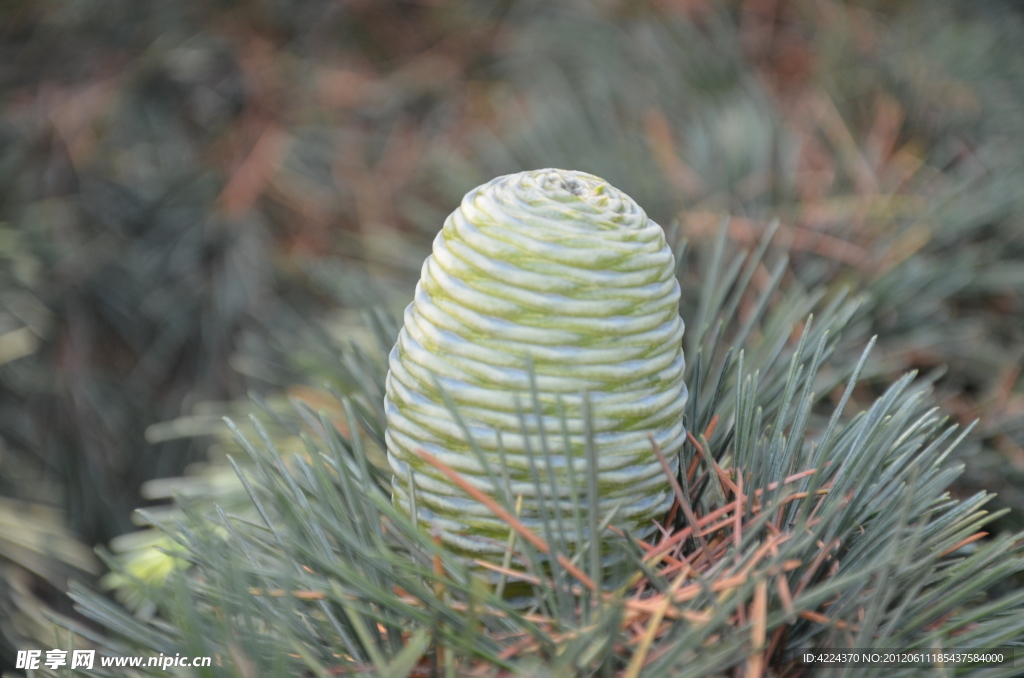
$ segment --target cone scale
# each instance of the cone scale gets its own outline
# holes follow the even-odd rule
[[[614,523],[642,538],[652,533],[672,501],[672,490],[648,439],[653,436],[674,469],[685,435],[682,421],[687,395],[682,348],[683,324],[678,312],[680,293],[673,256],[662,231],[631,198],[598,177],[581,172],[547,169],[499,177],[467,194],[437,235],[389,362],[386,390],[387,445],[395,504],[410,513],[414,502],[419,523],[437,531],[450,549],[468,556],[500,561],[509,527],[417,455],[416,449],[428,451],[498,502],[503,492],[493,485],[441,394],[445,392],[500,481],[503,451],[512,497],[523,496],[522,521],[541,536],[544,532],[534,476],[539,477],[549,518],[558,513],[569,545],[588,537],[576,534],[571,501],[575,493],[587,512],[584,398],[589,398],[596,455],[600,520],[619,504]]]

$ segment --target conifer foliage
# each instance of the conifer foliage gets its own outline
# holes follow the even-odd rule
[[[758,289],[750,281],[770,249],[766,240],[753,252],[728,254],[726,221],[713,248],[693,258],[676,238],[684,287],[702,281],[684,317],[691,318],[687,442],[671,480],[676,500],[654,539],[643,542],[616,526],[615,511],[593,511],[592,483],[582,482],[571,515],[589,517],[591,538],[571,548],[557,530],[533,531],[516,518],[522,500],[505,494],[491,500],[436,457],[424,458],[508,524],[506,566],[463,560],[391,502],[390,476],[376,463],[385,423],[364,404],[380,393],[383,355],[391,339],[380,322],[381,356],[365,359],[366,384],[339,396],[347,416],[339,422],[296,399],[294,414],[270,411],[251,421],[253,436],[229,424],[244,454],[232,461],[249,501],[230,511],[203,502],[182,505],[182,520],[162,526],[190,566],[176,571],[160,587],[137,582],[161,614],[147,623],[83,587],[72,592],[82,612],[112,631],[109,651],[216,656],[210,675],[332,675],[354,672],[385,676],[513,674],[659,676],[800,675],[795,649],[993,649],[1024,636],[1024,593],[994,594],[998,583],[1024,568],[1019,535],[986,539],[986,493],[956,501],[946,489],[961,470],[947,459],[965,434],[933,407],[927,382],[909,373],[895,382],[863,412],[846,412],[871,345],[850,362],[838,337],[856,315],[860,298],[809,292],[783,279],[786,257],[768,262],[775,275]],[[280,439],[261,420],[302,439],[305,452],[280,452]],[[996,667],[961,667],[956,675],[1015,675],[1011,664]],[[858,669],[868,675],[921,675],[921,666]],[[603,553],[625,554],[615,573],[604,572]],[[527,607],[504,595],[513,585],[531,592]],[[473,573],[481,566],[501,574],[496,586]],[[594,444],[589,440],[587,477],[595,472]],[[491,466],[488,473],[499,479],[508,469]]]

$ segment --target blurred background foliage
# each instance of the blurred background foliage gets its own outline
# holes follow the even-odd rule
[[[52,626],[41,613],[73,615],[64,593],[69,576],[88,582],[103,573],[90,550],[133,530],[132,510],[161,500],[177,486],[164,480],[218,465],[222,414],[246,412],[248,390],[272,399],[290,395],[331,407],[324,380],[345,391],[346,355],[388,333],[385,315],[367,325],[360,311],[399,312],[409,298],[432,238],[465,191],[499,174],[548,166],[592,171],[629,193],[660,223],[679,225],[695,265],[727,213],[730,238],[745,247],[757,242],[773,217],[782,219],[776,238],[792,251],[787,276],[809,288],[849,286],[868,298],[848,332],[854,345],[877,333],[880,341],[857,397],[866,403],[901,371],[918,368],[935,380],[944,409],[962,422],[981,421],[963,453],[969,468],[957,491],[993,490],[1011,511],[1002,526],[1024,525],[1024,305],[1024,5],[1008,0],[861,1],[809,0],[618,0],[547,2],[520,0],[41,1],[7,0],[0,10],[0,666],[32,641],[54,646]],[[771,276],[762,268],[753,279],[762,288]]]

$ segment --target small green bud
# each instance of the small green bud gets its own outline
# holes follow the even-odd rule
[[[584,397],[589,397],[598,469],[599,520],[619,504],[614,522],[639,537],[649,536],[673,500],[669,483],[649,441],[653,436],[674,469],[685,437],[682,419],[687,396],[682,348],[683,324],[678,311],[680,292],[673,255],[661,230],[631,198],[598,177],[581,172],[547,169],[500,177],[468,193],[435,239],[393,352],[386,384],[387,445],[396,506],[412,511],[411,478],[418,521],[438,531],[443,541],[459,553],[499,561],[510,529],[484,506],[473,500],[415,453],[418,448],[429,452],[500,503],[505,488],[494,487],[441,394],[447,393],[502,486],[502,447],[513,501],[523,495],[522,521],[539,535],[545,534],[529,459],[532,452],[549,513],[560,514],[569,543],[579,542],[572,511],[573,482],[584,511],[588,510]],[[531,363],[542,414],[538,423],[531,384]],[[548,468],[554,471],[553,493]]]

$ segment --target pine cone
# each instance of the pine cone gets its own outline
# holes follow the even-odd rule
[[[428,451],[492,497],[500,498],[441,395],[446,392],[501,483],[500,444],[505,450],[512,497],[523,495],[522,521],[542,536],[544,532],[530,463],[531,451],[549,512],[560,512],[568,542],[578,542],[572,511],[573,486],[567,465],[572,462],[578,496],[587,511],[584,397],[589,397],[598,467],[599,520],[620,503],[614,522],[640,538],[649,535],[672,502],[671,488],[647,436],[653,436],[674,468],[685,437],[682,416],[687,397],[681,339],[685,328],[677,310],[680,296],[673,255],[661,230],[631,198],[598,177],[581,172],[547,169],[499,177],[469,192],[436,237],[394,350],[386,383],[387,444],[395,504],[410,512],[410,466],[418,520],[439,532],[444,542],[458,553],[499,560],[510,528],[414,453],[418,449]],[[540,437],[531,382],[531,361],[545,437]],[[569,428],[563,432],[559,401]]]

